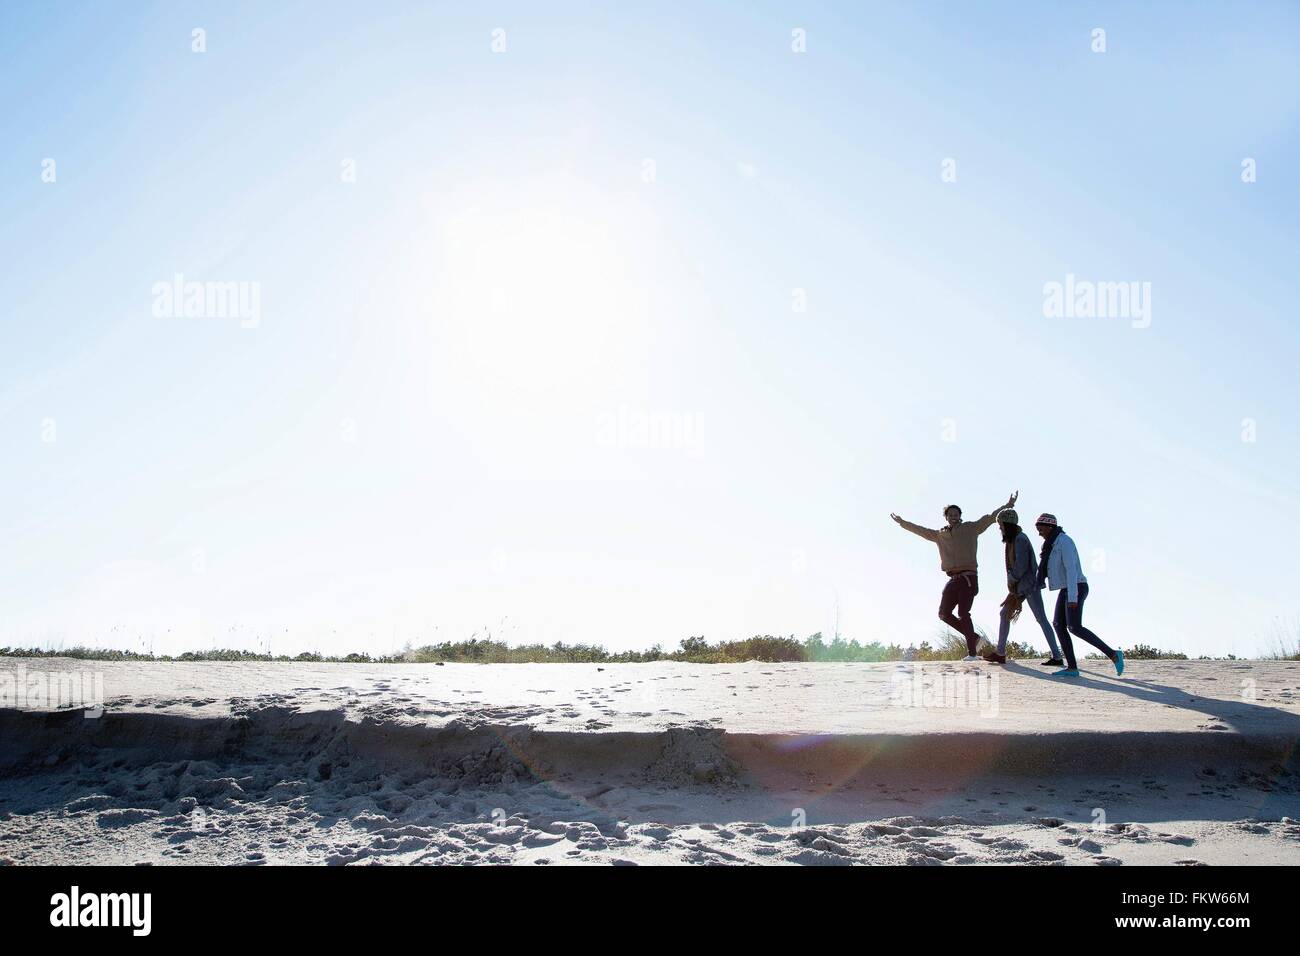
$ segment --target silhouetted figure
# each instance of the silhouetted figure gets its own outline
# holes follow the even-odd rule
[[[1005,508],[997,517],[1004,545],[1007,574],[1008,594],[1001,605],[997,650],[983,654],[985,661],[1001,664],[1006,662],[1005,652],[1011,624],[1018,617],[1023,605],[1028,604],[1043,632],[1051,652],[1049,659],[1040,663],[1045,666],[1062,667],[1063,663],[1053,626],[1047,615],[1041,592],[1044,585],[1038,580],[1038,565],[1030,540],[1018,524],[1018,514],[1013,508]]]
[[[977,661],[978,638],[971,619],[970,610],[978,590],[977,558],[978,536],[992,525],[999,511],[1013,506],[1018,496],[1017,491],[1002,505],[974,522],[962,522],[960,507],[951,504],[943,510],[947,526],[938,530],[921,527],[891,513],[891,518],[907,530],[937,544],[940,555],[942,569],[949,577],[942,594],[939,610],[939,619],[964,636],[969,651],[964,661]]]
[[[1083,626],[1082,620],[1084,603],[1089,593],[1089,586],[1082,570],[1077,548],[1072,540],[1064,531],[1053,514],[1043,512],[1036,521],[1036,528],[1044,540],[1039,563],[1038,578],[1039,587],[1046,580],[1049,589],[1059,591],[1054,618],[1054,625],[1065,655],[1065,667],[1052,675],[1062,677],[1078,677],[1079,673],[1070,635],[1081,638],[1101,651],[1115,666],[1117,675],[1123,675],[1124,660],[1122,651],[1112,649],[1092,632]]]

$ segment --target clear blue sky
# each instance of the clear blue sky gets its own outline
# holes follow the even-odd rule
[[[834,629],[851,638],[907,643],[933,637],[941,579],[934,547],[893,526],[889,511],[934,526],[949,501],[981,514],[1020,488],[1022,515],[1052,510],[1077,540],[1092,584],[1088,623],[1106,639],[1215,654],[1265,651],[1276,623],[1299,619],[1293,526],[1300,476],[1296,414],[1300,12],[1295,4],[801,4],[5,3],[0,9],[0,263],[0,644],[97,644],[171,651],[214,645],[374,652],[490,631],[511,641],[593,641],[615,648]],[[1151,320],[1044,316],[1044,286],[1066,278],[1151,283]],[[188,280],[257,283],[260,320],[155,317],[153,286],[180,273]],[[988,533],[975,623],[992,629],[1001,592],[1000,546]],[[634,425],[650,415],[677,431],[643,444]],[[1244,158],[1256,160],[1257,182],[1241,182]],[[192,29],[206,30],[206,53],[192,52]],[[806,30],[806,53],[791,51],[793,29]]]

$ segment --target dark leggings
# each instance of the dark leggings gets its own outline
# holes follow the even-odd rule
[[[1059,590],[1054,617],[1054,627],[1063,650],[1067,668],[1077,669],[1077,664],[1070,635],[1078,637],[1095,647],[1114,662],[1116,653],[1104,642],[1092,632],[1083,626],[1082,619],[1084,604],[1089,592],[1088,583],[1079,583],[1077,590],[1077,606],[1071,609],[1068,604],[1068,589]]]

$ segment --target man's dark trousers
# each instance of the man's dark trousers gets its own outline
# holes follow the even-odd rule
[[[953,573],[943,591],[939,611],[939,619],[965,637],[970,656],[975,656],[979,638],[975,632],[970,613],[973,601],[979,590],[977,574],[972,571]],[[955,617],[952,613],[955,607],[957,613]]]

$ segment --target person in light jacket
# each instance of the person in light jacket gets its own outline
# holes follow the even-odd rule
[[[1022,604],[1028,605],[1041,628],[1051,652],[1048,660],[1040,662],[1043,666],[1064,667],[1056,636],[1046,612],[1041,592],[1042,586],[1038,581],[1038,564],[1030,540],[1018,524],[1018,513],[1009,508],[1000,512],[997,517],[1005,548],[1008,595],[1002,604],[997,649],[983,654],[984,660],[998,664],[1006,664],[1005,651],[1011,624],[1019,612]]]
[[[1082,624],[1084,603],[1089,593],[1089,586],[1083,573],[1076,545],[1060,526],[1054,514],[1044,513],[1037,518],[1036,529],[1044,541],[1039,563],[1038,578],[1039,586],[1045,579],[1050,589],[1059,592],[1054,615],[1054,625],[1065,655],[1065,667],[1052,675],[1060,677],[1078,677],[1079,673],[1070,635],[1081,638],[1098,649],[1114,664],[1117,675],[1122,675],[1125,665],[1122,651],[1111,648]]]

